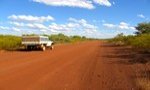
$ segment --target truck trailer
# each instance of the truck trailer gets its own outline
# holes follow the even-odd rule
[[[54,48],[53,45],[54,44],[53,41],[49,40],[50,39],[46,36],[22,36],[22,45],[25,46],[25,47],[27,50],[40,49],[43,51],[47,50],[46,49],[46,48],[50,48],[52,50]]]

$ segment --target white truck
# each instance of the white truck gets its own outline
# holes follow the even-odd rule
[[[53,41],[50,41],[48,37],[44,36],[22,36],[22,45],[25,46],[25,47],[27,50],[40,49],[43,51],[45,51],[48,46],[52,51],[53,47],[53,43],[54,45]]]

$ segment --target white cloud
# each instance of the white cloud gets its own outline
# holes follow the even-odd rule
[[[42,3],[47,5],[56,6],[63,6],[76,7],[85,8],[89,9],[93,9],[94,7],[91,1],[89,0],[32,0],[35,2]]]
[[[82,32],[91,33],[96,32],[98,27],[95,26],[91,24],[87,23],[87,21],[83,19],[78,20],[74,18],[69,18],[68,20],[69,22],[65,24],[59,24],[53,23],[49,25],[50,30],[59,31],[65,31],[70,32],[68,31],[74,32],[78,31],[79,33],[78,34],[82,33],[80,32],[84,33]]]
[[[47,32],[47,30],[43,29],[39,30],[42,32]]]
[[[15,27],[12,27],[11,30],[15,31],[20,32],[21,30]]]
[[[20,32],[21,30],[15,27],[10,27],[0,26],[0,30],[11,30],[15,31]]]
[[[130,29],[129,24],[128,24],[124,22],[119,22],[121,23],[117,26],[121,29]]]
[[[0,30],[9,30],[9,27],[1,26],[0,25]]]
[[[146,17],[142,14],[138,14],[137,17],[145,19],[144,18]]]
[[[96,32],[98,28],[97,26],[90,24],[84,19],[78,19],[80,20],[73,18],[69,18],[67,23],[63,24],[52,23],[48,25],[46,25],[43,23],[34,23],[18,22],[14,21],[16,22],[11,21],[10,24],[14,27],[25,30],[25,29],[28,30],[34,30],[38,31],[38,30],[42,32],[48,32],[63,33],[67,33],[69,32],[73,34],[77,34],[86,33],[91,34]],[[13,30],[17,31],[18,30],[13,28]]]
[[[72,22],[76,22],[78,21],[74,18],[71,17],[67,20]]]
[[[7,18],[14,21],[23,22],[34,22],[41,23],[47,21],[52,21],[55,19],[51,16],[42,16],[38,17],[38,16],[24,15],[12,15]]]
[[[49,25],[49,28],[51,31],[58,32],[68,31],[70,29],[66,26],[68,25],[63,24],[59,24],[53,23]]]
[[[23,23],[15,22],[11,22],[9,23],[15,26],[15,27],[19,27],[19,28],[23,27],[24,28],[37,29],[48,29],[44,24],[38,23]]]
[[[14,20],[16,21],[10,20],[9,25],[10,23],[9,27],[0,26],[1,31],[2,30],[9,30],[9,32],[21,34],[28,34],[32,33],[39,34],[53,34],[62,33],[68,35],[77,35],[89,37],[99,38],[103,38],[112,37],[122,32],[126,34],[126,35],[130,34],[135,31],[135,28],[133,27],[129,24],[125,22],[121,22],[118,24],[114,24],[108,23],[107,24],[105,20],[102,20],[103,24],[102,22],[103,25],[104,26],[110,29],[111,32],[109,33],[102,30],[101,32],[99,29],[99,27],[90,23],[86,20],[84,19],[68,18],[67,22],[65,23],[59,24],[55,22],[42,23],[40,22],[30,22],[20,21]],[[117,31],[113,31],[113,33],[112,34],[112,30],[115,30]],[[97,22],[101,22],[102,21],[95,21]],[[4,32],[6,31],[2,31]]]
[[[93,0],[94,2],[100,5],[102,5],[110,7],[112,4],[108,1],[110,0]]]
[[[29,28],[36,29],[47,29],[47,27],[45,25],[37,23],[32,23],[34,24],[29,23],[29,24],[24,25]]]
[[[77,23],[69,23],[68,22],[67,27],[72,28],[78,27],[81,26]]]
[[[114,29],[125,30],[135,30],[135,27],[131,26],[127,23],[123,22],[121,22],[117,25],[108,23],[106,23],[102,25],[108,28]]]
[[[84,29],[85,31],[90,32],[88,31],[92,32],[96,32],[98,28],[97,26],[90,24],[84,19],[82,19],[78,20],[73,18],[69,18],[69,21],[77,25],[74,27],[78,27],[77,26]]]
[[[107,23],[106,23],[102,25],[109,28],[113,28],[117,26],[116,25]]]
[[[135,30],[135,28],[131,26],[127,23],[123,22],[120,22],[119,26],[117,26],[121,29],[131,30]]]
[[[20,22],[8,22],[11,24],[16,26],[17,27],[23,27],[24,25],[24,23]]]
[[[110,7],[111,6],[111,2],[110,4],[109,0],[31,0],[34,2],[42,3],[47,5],[54,6],[64,6],[73,7],[77,7],[89,9],[94,9],[95,8],[94,3],[101,5]]]

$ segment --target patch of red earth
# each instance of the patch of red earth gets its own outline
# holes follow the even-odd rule
[[[122,61],[127,60],[125,61],[132,59],[130,58],[126,58],[126,56],[121,56],[119,57],[116,51],[122,48],[118,47],[113,47],[106,43],[101,41],[91,41],[89,42],[85,42],[76,44],[72,44],[60,45],[56,46],[54,50],[48,50],[44,52],[40,51],[22,51],[8,52],[4,52],[0,53],[0,90],[138,90],[138,89],[134,81],[135,74],[137,65],[123,63]],[[121,54],[125,54],[124,52]]]

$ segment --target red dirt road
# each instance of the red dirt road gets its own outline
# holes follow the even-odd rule
[[[137,90],[131,76],[132,68],[129,67],[131,66],[126,66],[121,64],[113,63],[112,61],[117,59],[113,58],[108,58],[107,55],[112,53],[114,49],[111,49],[114,47],[107,47],[104,42],[96,41],[92,41],[90,42],[86,42],[75,44],[60,45],[56,46],[54,50],[52,51],[48,50],[44,52],[40,51],[30,51],[32,52],[27,51],[5,52],[0,52],[0,90]]]

